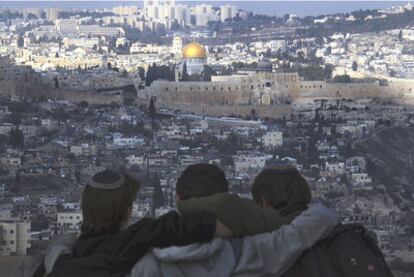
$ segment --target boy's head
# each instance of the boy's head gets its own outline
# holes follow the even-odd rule
[[[298,211],[308,205],[312,198],[310,188],[306,180],[298,171],[295,167],[288,165],[283,165],[265,169],[255,178],[251,191],[255,202],[260,205],[278,210],[285,215],[289,214],[289,213]]]
[[[94,175],[84,189],[82,196],[81,204],[83,219],[83,228],[95,231],[118,231],[127,222],[131,212],[133,203],[135,200],[137,192],[139,188],[139,182],[123,172],[112,170],[104,170]]]
[[[185,200],[189,199],[193,197],[199,197],[208,196],[217,193],[224,192],[228,192],[229,185],[224,173],[218,166],[209,164],[195,164],[191,165],[184,170],[178,179],[176,185],[176,190],[177,200]]]

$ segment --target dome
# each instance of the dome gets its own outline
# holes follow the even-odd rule
[[[206,58],[207,54],[205,48],[201,45],[195,42],[191,42],[184,47],[182,54],[183,58]]]
[[[257,71],[265,71],[272,72],[272,63],[267,59],[262,59],[258,64],[256,70]]]

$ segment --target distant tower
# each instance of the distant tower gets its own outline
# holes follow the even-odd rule
[[[173,40],[172,51],[174,55],[180,55],[182,52],[183,44],[182,37],[180,36],[174,36]]]

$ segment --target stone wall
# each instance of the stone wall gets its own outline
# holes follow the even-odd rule
[[[78,102],[85,101],[91,104],[109,104],[113,102],[122,103],[123,98],[122,95],[107,95],[102,93],[92,92],[82,92],[60,89],[55,89],[47,86],[37,85],[30,83],[26,82],[4,81],[0,81],[0,96],[18,96],[24,98],[38,98],[43,97],[61,100],[65,100],[73,102]]]
[[[157,81],[148,88],[139,91],[138,97],[142,99],[148,99],[155,97],[158,107],[210,115],[222,115],[227,116],[232,115],[249,116],[254,109],[259,116],[278,117],[283,116],[290,112],[289,103],[300,100],[313,99],[377,99],[392,100],[399,102],[411,99],[411,104],[414,100],[414,80],[391,79],[386,83],[375,82],[357,83],[337,83],[322,81],[299,81],[294,74],[258,73],[244,76],[222,76],[215,78],[215,82],[179,82]]]

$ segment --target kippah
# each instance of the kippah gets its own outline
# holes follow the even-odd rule
[[[278,173],[293,173],[298,171],[296,167],[289,164],[279,164],[272,166],[267,169],[275,170]]]
[[[121,187],[125,182],[125,176],[121,173],[117,171],[113,170],[105,170],[95,174],[90,180],[88,184],[92,187],[94,188],[101,189],[115,189]]]

